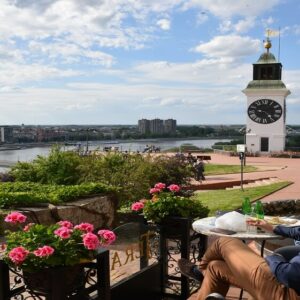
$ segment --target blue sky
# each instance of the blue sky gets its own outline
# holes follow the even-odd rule
[[[266,28],[281,30],[280,60],[283,65],[283,80],[292,93],[287,99],[287,124],[299,124],[300,102],[300,1],[295,0],[77,0],[0,0],[0,124],[136,124],[138,119],[145,118],[177,119],[178,124],[244,124],[246,120],[246,98],[242,91],[252,78],[252,65],[263,51],[263,41]],[[273,37],[271,51],[278,57],[278,37]]]

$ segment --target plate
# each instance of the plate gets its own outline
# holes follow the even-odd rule
[[[265,216],[265,218],[264,219],[269,223],[273,225],[280,225],[295,226],[299,226],[300,224],[300,220],[286,217],[272,216]]]

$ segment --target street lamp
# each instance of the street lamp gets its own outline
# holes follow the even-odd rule
[[[248,130],[246,126],[245,126],[243,127],[240,129],[239,128],[239,132],[243,134],[244,136],[244,144],[246,148],[246,137],[247,133],[250,133],[251,131],[250,127]],[[244,167],[246,164],[246,152],[245,150],[245,154],[243,159],[244,163]]]

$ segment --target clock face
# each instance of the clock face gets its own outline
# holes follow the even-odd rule
[[[257,123],[264,124],[269,124],[275,122],[281,118],[283,110],[281,105],[275,101],[270,99],[259,99],[250,104],[248,108],[248,115],[251,120]]]

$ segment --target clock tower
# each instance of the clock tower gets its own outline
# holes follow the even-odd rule
[[[257,62],[253,64],[253,79],[243,91],[247,98],[247,111],[246,140],[247,151],[254,153],[268,153],[274,151],[282,151],[285,149],[286,129],[286,97],[291,93],[281,80],[282,64],[276,60],[275,56],[268,50],[272,47],[271,42],[268,37],[264,44],[266,52],[262,54]]]

